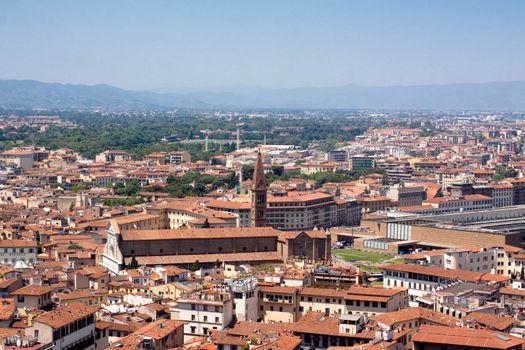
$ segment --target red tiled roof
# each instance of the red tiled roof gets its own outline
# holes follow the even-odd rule
[[[525,344],[525,340],[510,336],[510,335],[493,331],[477,329],[455,328],[440,326],[422,325],[413,337],[414,343],[438,344],[444,346],[448,345],[453,346],[478,349],[507,349],[519,346]]]

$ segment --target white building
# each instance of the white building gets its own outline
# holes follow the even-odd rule
[[[171,310],[171,319],[184,321],[184,342],[196,336],[205,336],[209,335],[211,330],[223,330],[230,324],[233,318],[233,302],[230,293],[221,292],[213,290],[208,290],[194,293],[178,299],[176,307]]]
[[[37,260],[37,241],[17,240],[0,240],[0,263],[13,267],[22,268],[26,268],[33,265]]]
[[[233,298],[233,308],[237,321],[251,321],[256,322],[258,315],[258,295],[257,278],[252,277],[241,280],[232,281],[225,280],[226,284],[216,287],[216,288],[226,292],[230,292]]]

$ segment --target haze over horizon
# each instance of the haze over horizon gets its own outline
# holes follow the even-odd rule
[[[152,7],[150,2],[102,1],[78,2],[62,1],[44,2],[29,0],[13,2],[0,0],[0,79],[22,79],[75,84],[106,84],[132,90],[180,89],[197,90],[249,87],[266,88],[304,88],[354,85],[371,86],[402,86],[509,81],[525,81],[525,48],[522,43],[525,24],[521,15],[525,9],[524,1],[483,1],[443,1],[432,3],[417,1],[286,1],[247,2],[243,1],[158,1]]]

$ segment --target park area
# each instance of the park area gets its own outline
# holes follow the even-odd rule
[[[389,264],[395,264],[403,262],[403,258],[396,257],[396,256],[378,253],[361,251],[352,249],[332,249],[332,255],[342,260],[349,262],[354,263],[354,265],[363,269],[369,272],[382,272],[380,265]]]

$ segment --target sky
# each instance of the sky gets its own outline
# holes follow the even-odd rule
[[[316,0],[165,0],[88,0],[84,1],[0,0],[0,79],[31,79],[49,82],[92,84],[105,83],[128,89],[143,90],[166,88],[216,89],[234,87],[284,88],[338,86],[352,84],[372,86],[436,84],[525,80],[525,0],[417,0],[413,1],[391,0]]]

